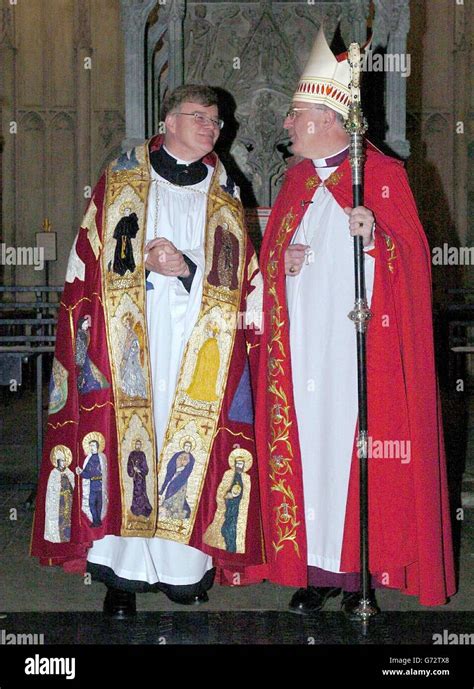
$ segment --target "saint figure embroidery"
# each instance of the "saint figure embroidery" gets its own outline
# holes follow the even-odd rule
[[[72,454],[70,449],[63,445],[57,445],[51,450],[50,457],[53,467],[49,476],[46,494],[44,539],[54,543],[70,542],[71,530],[72,501],[75,482],[74,473],[68,468],[72,461]]]
[[[130,207],[126,206],[123,209],[124,215],[117,224],[114,231],[113,237],[116,241],[113,264],[113,272],[123,276],[127,271],[134,272],[136,267],[131,239],[135,238],[139,230],[138,219],[136,214]]]
[[[132,315],[128,312],[123,316],[122,321],[125,328],[125,336],[123,348],[123,353],[120,365],[121,390],[129,397],[145,399],[147,395],[146,388],[146,382],[142,367],[144,363],[144,334],[142,326],[139,322],[135,323]]]
[[[219,398],[217,391],[217,382],[220,365],[220,356],[217,338],[219,331],[219,326],[214,322],[206,325],[206,334],[208,337],[201,347],[198,353],[195,367],[190,385],[186,391],[189,396],[198,401],[216,402]]]
[[[92,323],[91,315],[85,315],[79,319],[76,337],[76,345],[75,360],[77,368],[77,385],[80,394],[86,394],[93,391],[109,387],[109,383],[105,377],[92,361],[88,354],[88,350],[90,342],[90,330]]]
[[[101,526],[107,511],[108,496],[107,493],[107,460],[106,456],[103,452],[105,445],[105,440],[103,435],[98,432],[91,432],[84,437],[82,444],[84,452],[86,455],[83,467],[76,467],[76,473],[82,478],[82,510],[91,522],[91,526],[95,528]]]
[[[209,284],[219,287],[222,286],[234,290],[238,288],[238,278],[237,273],[239,262],[239,245],[238,240],[232,232],[228,228],[227,222],[216,227],[212,267],[208,277]]]
[[[161,497],[160,504],[163,510],[165,518],[182,520],[190,518],[191,510],[186,498],[187,486],[188,480],[191,474],[195,463],[195,459],[191,452],[195,445],[195,441],[190,437],[184,437],[180,444],[181,451],[174,454],[168,462],[165,479],[159,492]]]
[[[241,448],[236,448],[229,454],[229,464],[231,468],[225,472],[217,490],[216,496],[217,508],[213,520],[204,534],[204,542],[217,548],[236,553],[244,553],[251,485],[251,480],[248,472],[252,465],[253,459],[250,452]]]
[[[152,511],[152,507],[147,496],[146,481],[146,477],[149,472],[145,453],[142,450],[142,443],[140,439],[135,439],[135,449],[130,452],[127,465],[127,473],[133,480],[133,496],[130,511],[136,516],[143,516],[148,518]]]
[[[64,407],[67,401],[68,389],[68,371],[55,356],[53,360],[52,373],[49,386],[49,407],[48,411],[49,415],[57,413]]]

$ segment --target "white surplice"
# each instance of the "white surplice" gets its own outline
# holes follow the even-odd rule
[[[325,186],[319,186],[315,191],[310,205],[292,239],[292,243],[311,245],[311,251],[299,275],[286,277],[286,289],[290,323],[290,344],[294,394],[302,458],[306,529],[308,545],[308,565],[339,573],[353,443],[358,411],[356,341],[355,327],[347,316],[354,306],[353,240],[349,233],[348,217]],[[372,295],[375,260],[366,252],[365,268],[368,303]],[[325,181],[336,168],[326,168],[324,160],[313,160],[320,178]]]
[[[152,169],[152,182],[150,188],[147,215],[147,241],[156,237],[165,237],[188,256],[197,266],[190,293],[188,293],[178,278],[166,277],[151,271],[147,279],[147,318],[153,390],[154,416],[158,455],[161,450],[174,395],[184,349],[199,315],[205,264],[204,248],[207,195],[213,171],[208,165],[208,175],[202,182],[188,187],[180,187],[169,183]],[[158,582],[176,585],[196,584],[213,565],[211,557],[195,548],[171,540],[156,538],[106,536],[102,539],[94,542],[88,553],[88,561],[109,567],[121,578],[154,584]]]

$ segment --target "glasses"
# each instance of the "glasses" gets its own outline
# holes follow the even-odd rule
[[[322,110],[326,109],[322,106],[313,106],[311,107],[306,107],[300,108],[294,107],[290,108],[286,114],[286,118],[288,118],[293,121],[294,121],[296,117],[297,117],[299,112],[310,110]]]
[[[208,126],[209,124],[215,128],[222,129],[224,125],[224,121],[220,119],[215,119],[208,116],[202,113],[197,112],[189,113],[180,112],[176,112],[171,114],[180,115],[185,115],[194,117],[195,122],[199,125],[204,126]]]

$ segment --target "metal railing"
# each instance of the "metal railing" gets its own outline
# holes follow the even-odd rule
[[[57,310],[60,304],[59,296],[64,288],[52,286],[0,286],[0,385],[10,385],[14,382],[21,386],[23,365],[29,362],[30,358],[35,358],[36,370],[36,475],[37,477],[42,458],[43,442],[43,356],[54,352],[56,335]],[[21,483],[20,487],[35,490],[37,483]],[[18,299],[19,295],[23,296],[34,295],[34,300],[29,301]],[[57,294],[56,302],[49,300]]]

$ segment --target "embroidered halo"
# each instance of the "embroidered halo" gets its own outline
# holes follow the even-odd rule
[[[125,201],[125,202],[121,204],[120,208],[119,209],[122,217],[127,209],[131,212],[129,213],[136,212],[135,205],[133,201]]]
[[[184,446],[187,442],[191,444],[191,449],[194,450],[196,446],[196,442],[192,436],[184,436],[181,440],[179,444],[180,448],[184,450]]]
[[[242,448],[235,448],[229,455],[228,461],[231,468],[235,468],[235,462],[238,460],[244,461],[244,471],[247,472],[251,467],[253,463],[253,459],[252,455],[249,451]]]
[[[99,452],[103,452],[105,445],[105,439],[103,435],[99,432],[94,432],[94,431],[85,435],[82,441],[82,446],[85,454],[88,455],[90,451],[89,448],[89,443],[92,441],[96,441],[98,444],[98,448]]]
[[[57,468],[57,463],[60,456],[64,458],[66,466],[70,465],[72,461],[72,452],[67,446],[63,445],[57,445],[52,448],[50,455],[50,460],[54,467]]]

